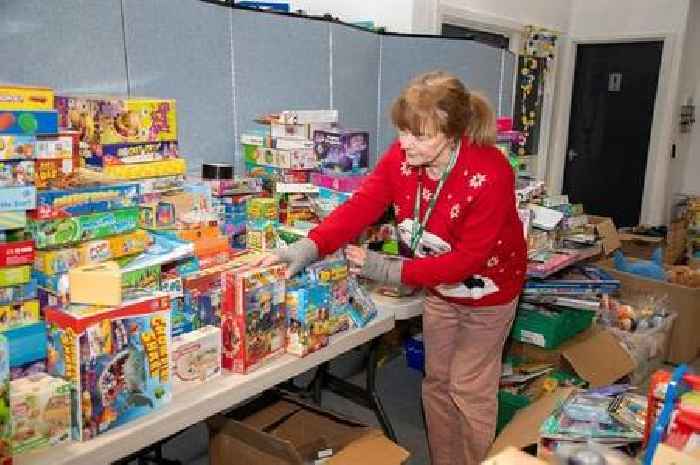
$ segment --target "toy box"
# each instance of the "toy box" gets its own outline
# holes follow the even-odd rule
[[[267,251],[276,248],[278,239],[277,231],[278,223],[269,221],[249,221],[246,225],[246,248],[261,251]]]
[[[247,202],[246,207],[247,219],[250,221],[262,220],[267,221],[277,221],[279,216],[278,202],[272,198],[252,198]]]
[[[315,172],[311,174],[311,182],[316,186],[347,193],[352,193],[358,189],[365,177],[364,175],[346,175],[328,174]]]
[[[378,312],[376,305],[365,289],[364,290],[354,276],[350,276],[347,281],[351,304],[350,311],[350,316],[355,326],[360,327],[366,326],[371,320],[375,318]]]
[[[40,373],[29,377],[16,380],[10,383],[10,412],[12,436],[11,441],[13,455],[23,453],[46,446],[58,444],[70,438],[71,409],[70,396],[70,384],[64,380],[50,376],[44,373]]]
[[[39,300],[33,299],[21,302],[17,302],[7,305],[0,306],[0,331],[28,324],[34,323],[40,320]]]
[[[35,154],[36,137],[30,136],[0,135],[0,160],[26,159],[30,159],[34,158]]]
[[[36,141],[34,151],[34,159],[71,159],[78,163],[80,157],[79,142],[80,133],[76,131],[61,131],[58,135],[44,136],[39,136]]]
[[[195,330],[207,325],[219,326],[221,321],[222,301],[221,272],[225,269],[222,265],[212,268],[203,270],[190,276],[183,278],[183,312],[186,319],[193,330]]]
[[[24,111],[10,110],[8,111],[0,111],[0,134],[15,135],[57,134],[58,130],[58,116],[56,111],[48,110],[31,110]]]
[[[37,298],[37,284],[34,280],[30,280],[28,283],[5,287],[0,287],[0,306],[5,305],[9,305],[15,302],[23,301]]]
[[[170,176],[186,175],[186,162],[184,159],[177,158],[173,159],[135,164],[111,165],[104,166],[102,169],[103,174],[111,179],[130,180]]]
[[[56,96],[55,105],[60,115],[61,127],[82,131],[82,141],[94,144],[112,144],[172,141],[177,141],[176,106],[175,100],[108,96]]]
[[[30,265],[22,265],[20,266],[0,268],[0,286],[4,287],[7,286],[13,286],[20,285],[30,282],[32,266]]]
[[[258,178],[237,178],[233,179],[208,180],[207,183],[211,186],[212,194],[216,196],[226,196],[257,193],[261,193],[263,189],[262,180]]]
[[[31,218],[40,220],[62,218],[96,213],[137,206],[139,201],[139,186],[135,184],[120,184],[114,185],[96,186],[65,190],[58,190],[38,191],[37,196],[37,209],[29,214]]]
[[[288,288],[286,294],[287,324],[287,334],[286,351],[291,354],[302,357],[314,352],[328,345],[330,332],[329,310],[330,306],[330,290],[329,286],[315,285],[307,282],[295,288]]]
[[[10,389],[9,344],[5,337],[0,334],[0,408],[4,413],[0,418],[0,464],[5,465],[11,465],[12,461],[11,452],[11,432],[10,415],[7,413],[10,405]]]
[[[32,274],[32,280],[35,281],[38,288],[38,296],[40,303],[40,307],[42,310],[46,308],[46,304],[53,304],[57,305],[69,302],[68,289],[69,289],[67,273],[58,274],[53,276],[49,276],[35,270]],[[46,291],[49,295],[45,295],[42,291]]]
[[[0,212],[17,211],[24,211],[36,208],[36,189],[31,186],[25,186],[23,187],[8,187],[0,188]]]
[[[199,193],[185,192],[163,195],[158,203],[141,205],[140,212],[140,227],[147,229],[184,229],[201,226],[217,220],[217,215],[208,205],[206,196]]]
[[[137,228],[139,217],[139,209],[135,207],[107,212],[96,213],[75,217],[44,221],[30,221],[27,228],[32,234],[37,249],[63,246],[83,241],[103,238],[108,236],[130,232]]]
[[[167,142],[158,142],[134,144],[107,144],[109,145],[96,144],[91,146],[90,154],[86,159],[86,165],[102,167],[108,165],[114,165],[138,163],[150,162],[178,158],[178,145],[176,141],[171,141]]]
[[[304,139],[311,140],[316,131],[328,130],[328,131],[333,129],[333,123],[282,124],[277,122],[272,122],[270,126],[270,133],[272,138],[277,138]]]
[[[172,355],[171,359],[173,375],[173,387],[174,393],[183,390],[187,387],[207,381],[221,374],[221,331],[218,327],[206,326],[192,332],[174,337],[172,343]]]
[[[328,292],[329,296],[328,303],[328,322],[329,334],[334,334],[349,329],[352,325],[349,313],[350,309],[350,297],[348,287],[348,265],[347,261],[343,259],[327,258],[327,259],[317,262],[307,267],[306,273],[310,281],[313,283],[328,287]]]
[[[41,321],[26,325],[9,329],[3,332],[9,347],[9,362],[10,368],[22,367],[34,362],[45,360],[47,356],[46,343],[46,327],[45,322]]]
[[[114,260],[102,263],[73,268],[69,270],[69,292],[72,303],[108,306],[116,306],[121,305],[123,301],[139,299],[152,294],[160,289],[160,264],[131,270],[122,269]]]
[[[255,160],[249,160],[256,164],[260,165],[273,167],[281,169],[302,170],[310,170],[315,169],[318,165],[317,157],[312,149],[276,149],[259,147],[255,154]]]
[[[224,302],[222,320],[223,357],[222,367],[235,373],[246,373],[255,369],[271,358],[284,352],[285,346],[286,311],[285,306],[285,281],[286,265],[275,265],[270,267],[242,269],[223,273],[222,282],[224,289]]]
[[[155,194],[167,192],[169,191],[182,189],[185,183],[185,177],[181,175],[177,175],[175,176],[165,176],[145,179],[135,180],[135,181],[139,186],[139,190],[141,195]]]
[[[11,211],[7,212],[0,212],[0,232],[4,232],[9,230],[13,230],[22,229],[26,227],[27,221],[26,211]]]
[[[278,137],[271,141],[272,148],[276,149],[291,150],[313,150],[313,140]]]
[[[333,173],[362,173],[367,171],[369,159],[369,132],[337,129],[329,131],[315,131],[313,136],[314,142],[314,150],[324,172]]]
[[[49,326],[48,337],[48,370],[52,375],[62,377],[71,383],[73,416],[72,431],[74,439],[87,440],[139,417],[149,414],[170,401],[172,388],[170,357],[171,344],[170,305],[168,297],[161,293],[146,300],[131,302],[119,308],[109,308],[71,305],[64,309],[50,308],[46,310],[46,319]]]
[[[39,189],[44,189],[50,187],[63,188],[68,186],[74,184],[73,179],[77,170],[81,166],[73,159],[35,159],[34,176],[34,184]]]
[[[282,124],[316,124],[321,123],[334,124],[338,122],[338,110],[287,110],[279,113],[277,121]]]
[[[45,87],[17,85],[0,85],[0,110],[52,110],[54,106],[54,93],[53,89]]]
[[[101,262],[110,259],[116,259],[143,252],[152,242],[151,238],[147,232],[142,230],[137,230],[130,233],[114,236],[101,240],[88,242],[79,246],[80,261],[81,265],[86,265]]]
[[[10,161],[4,161],[0,162],[0,187],[9,187],[30,186],[34,184],[35,178],[35,165],[34,161],[28,160],[12,160]]]
[[[21,241],[0,243],[0,267],[23,265],[34,263],[34,242],[31,240],[25,240]]]

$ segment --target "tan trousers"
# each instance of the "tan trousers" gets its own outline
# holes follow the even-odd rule
[[[423,399],[431,460],[432,465],[477,465],[483,460],[494,438],[497,415],[497,394],[501,370],[502,350],[514,318],[517,299],[508,304],[489,307],[473,307],[453,304],[431,295],[426,298],[423,319],[423,334],[426,356],[426,376],[423,382]]]

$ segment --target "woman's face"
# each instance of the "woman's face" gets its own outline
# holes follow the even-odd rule
[[[449,143],[448,139],[444,134],[440,133],[434,136],[416,136],[409,132],[400,130],[398,133],[401,149],[405,151],[406,155],[406,159],[411,166],[416,166],[427,165],[433,162],[447,147]]]

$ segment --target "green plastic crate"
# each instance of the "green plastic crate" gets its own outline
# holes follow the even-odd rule
[[[555,349],[564,342],[590,327],[597,312],[590,310],[566,308],[562,307],[549,311],[542,311],[530,304],[520,304],[511,332],[513,339],[548,349]]]
[[[529,405],[531,402],[527,396],[518,394],[514,394],[508,391],[503,390],[499,390],[498,395],[498,410],[496,430],[496,434],[499,434],[502,429],[510,422],[517,412],[519,410]]]

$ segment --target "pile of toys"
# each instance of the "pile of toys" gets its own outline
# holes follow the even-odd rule
[[[246,374],[282,353],[304,356],[327,345],[333,336],[352,327],[363,326],[376,315],[376,308],[349,272],[343,255],[330,257],[287,281],[284,265],[254,266],[259,253],[303,237],[322,215],[349,198],[368,166],[368,133],[337,130],[337,111],[283,112],[267,124],[265,136],[244,135],[248,177],[235,177],[231,165],[203,164],[201,179],[186,178],[186,164],[178,149],[176,104],[174,100],[107,96],[55,96],[53,89],[0,85],[0,355],[0,414],[0,457],[0,465],[11,463],[11,456],[71,439],[85,441],[158,409],[178,393],[226,372]]]

